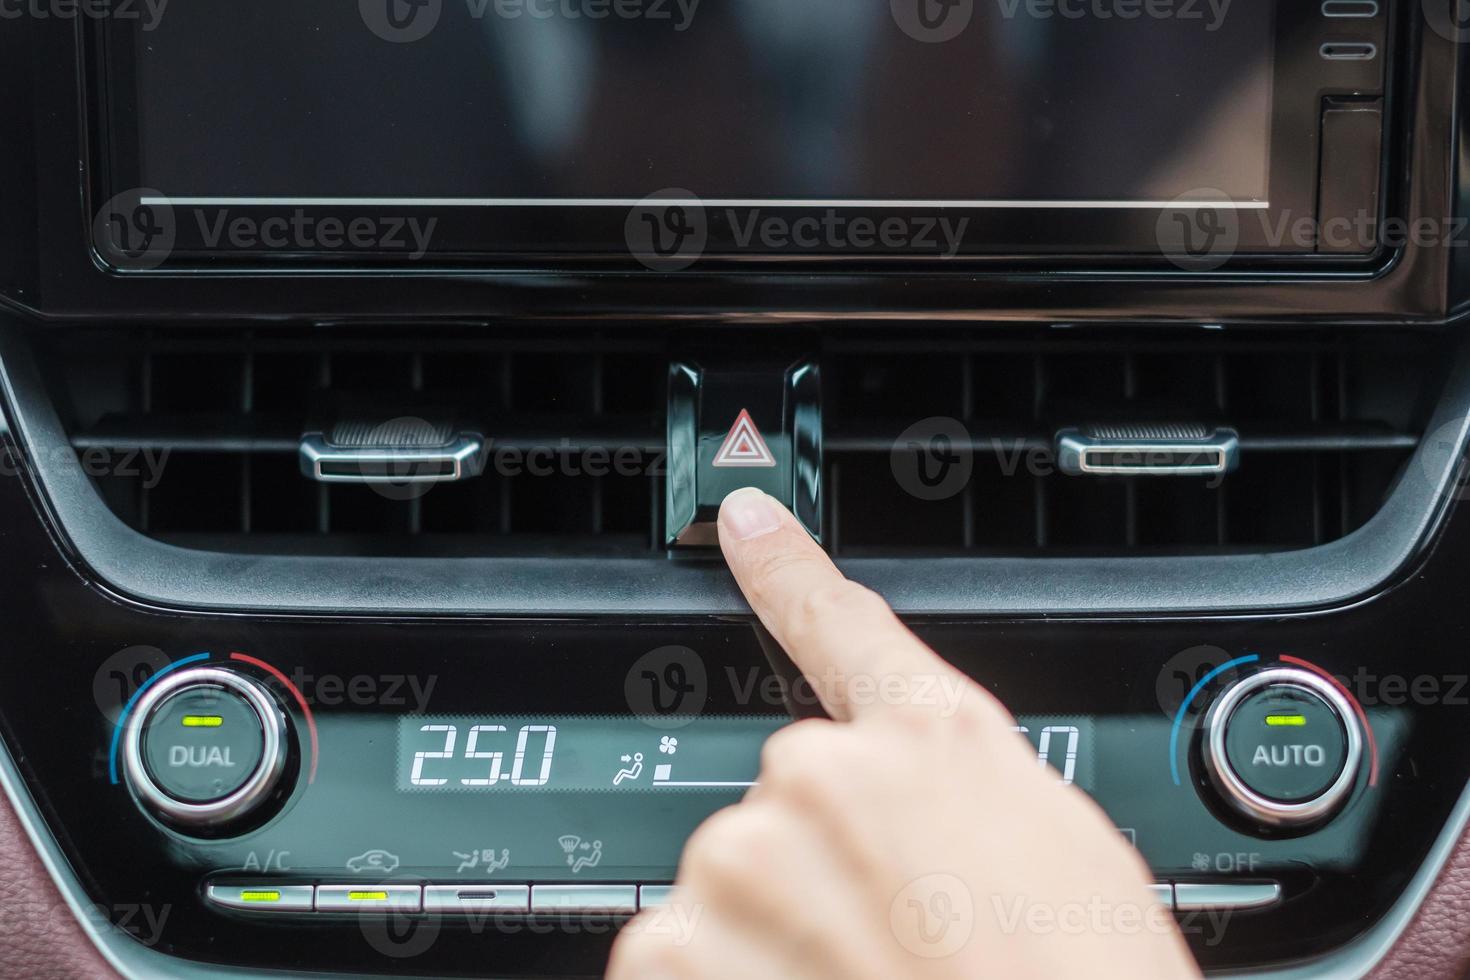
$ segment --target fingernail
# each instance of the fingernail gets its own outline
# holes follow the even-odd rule
[[[723,503],[720,518],[729,531],[739,540],[750,540],[777,531],[781,525],[781,515],[773,500],[756,488],[743,488],[728,495]]]

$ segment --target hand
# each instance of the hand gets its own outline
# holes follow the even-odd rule
[[[1001,704],[919,641],[873,592],[846,580],[788,512],[759,491],[742,490],[725,500],[719,519],[721,549],[756,614],[815,685],[834,721],[804,720],[773,735],[764,748],[758,784],[743,802],[717,813],[696,831],[684,851],[672,905],[640,913],[619,936],[608,973],[613,980],[672,978],[805,978],[1114,977],[1138,980],[1199,976],[1171,916],[1145,889],[1151,878],[1143,861],[1091,800],[1044,768]]]

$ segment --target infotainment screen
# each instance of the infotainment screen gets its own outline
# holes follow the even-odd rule
[[[388,255],[415,260],[444,256],[644,253],[672,265],[710,255],[961,254],[1048,251],[1156,252],[1161,217],[1168,209],[1270,212],[1278,192],[1305,201],[1306,182],[1279,179],[1292,154],[1272,142],[1283,115],[1272,97],[1281,65],[1277,3],[1221,0],[508,0],[362,0],[358,3],[193,0],[102,29],[108,185],[115,215],[99,214],[98,237],[122,248],[145,225],[168,235],[170,255]],[[138,218],[136,206],[168,211]],[[1255,246],[1254,221],[1240,231]]]

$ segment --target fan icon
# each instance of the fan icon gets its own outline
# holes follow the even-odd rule
[[[661,753],[671,755],[676,753],[678,744],[677,738],[670,736],[664,736],[660,738],[659,750]]]

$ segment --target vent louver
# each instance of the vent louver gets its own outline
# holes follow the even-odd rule
[[[471,328],[440,331],[51,330],[41,336],[38,355],[75,448],[115,513],[143,533],[186,546],[264,553],[378,555],[649,555],[663,552],[663,415],[669,344],[658,333],[548,334],[531,339]],[[884,335],[832,332],[818,338],[824,383],[826,544],[839,556],[1189,554],[1300,548],[1331,541],[1359,527],[1377,510],[1421,436],[1447,360],[1429,339],[1416,333],[1306,334],[1258,330],[935,332],[906,328]],[[316,483],[300,475],[298,440],[316,405],[334,396],[371,397],[384,406],[430,402],[479,421],[491,449],[482,476],[405,495],[372,487]],[[1216,477],[1068,476],[1057,469],[1053,437],[1066,427],[1206,432],[1220,424],[1240,433],[1239,470]],[[948,452],[968,458],[970,477],[951,493],[916,495],[899,474],[906,438],[941,419]]]

